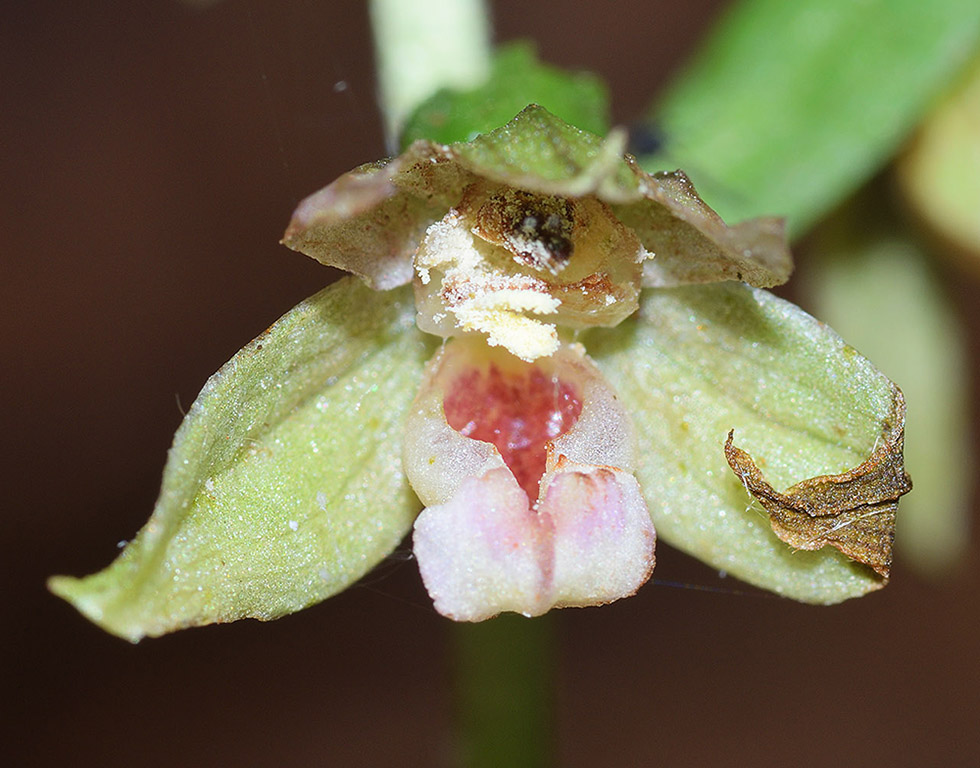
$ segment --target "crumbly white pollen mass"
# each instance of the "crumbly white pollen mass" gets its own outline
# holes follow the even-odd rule
[[[552,354],[559,347],[556,326],[536,317],[556,313],[561,301],[550,294],[548,285],[542,280],[528,275],[510,274],[491,263],[478,251],[478,240],[454,210],[443,219],[430,226],[416,254],[415,267],[419,279],[416,284],[416,302],[418,309],[418,325],[422,330],[442,335],[451,335],[456,331],[475,331],[485,335],[489,344],[502,346],[521,358],[529,361]]]
[[[593,198],[560,198],[495,186],[486,182],[469,186],[458,206],[429,226],[416,251],[414,259],[417,324],[421,330],[446,337],[467,333],[480,333],[491,346],[501,346],[527,362],[552,355],[558,348],[558,325],[574,328],[615,325],[636,310],[642,272],[641,262],[650,256],[633,232],[619,222],[602,202]]]

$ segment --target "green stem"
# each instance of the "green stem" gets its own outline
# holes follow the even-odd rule
[[[552,704],[554,644],[553,616],[530,619],[512,614],[505,614],[480,624],[461,624],[454,627],[454,633],[457,680],[457,712],[459,764],[467,768],[477,768],[506,766],[510,768],[543,768],[552,764],[553,744]]]
[[[552,764],[551,709],[553,642],[550,617],[529,619],[511,614],[478,624],[464,624],[454,627],[460,763],[468,768],[488,766],[515,768],[543,768]],[[421,103],[441,88],[473,88],[489,77],[491,58],[489,14],[484,0],[371,0],[370,7],[382,111],[389,148],[396,151],[402,124]]]
[[[489,76],[491,52],[489,14],[483,0],[371,0],[370,9],[375,45],[381,107],[385,120],[386,136],[390,150],[395,149],[402,124],[416,107],[442,87],[469,88],[480,84]]]

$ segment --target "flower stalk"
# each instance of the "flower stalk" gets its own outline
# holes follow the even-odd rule
[[[452,629],[455,670],[456,711],[455,716],[457,763],[468,768],[506,765],[515,768],[540,768],[552,764],[552,668],[554,656],[552,621],[544,616],[532,621],[520,616],[502,615],[488,622],[455,624]],[[491,57],[488,9],[482,0],[430,0],[409,4],[396,0],[372,0],[370,7],[378,73],[379,95],[388,148],[396,149],[402,123],[420,103],[442,87],[468,88],[477,85],[489,74]]]
[[[384,118],[386,141],[390,150],[395,150],[403,122],[419,104],[441,88],[471,88],[481,83],[489,75],[491,58],[489,14],[484,0],[421,0],[409,3],[398,0],[372,0],[370,4],[371,24],[374,38],[380,105]]]
[[[456,724],[458,731],[457,756],[459,765],[471,768],[506,766],[513,768],[542,768],[553,764],[554,619],[552,615],[529,619],[511,614],[503,614],[492,620],[475,624],[463,623],[453,625],[453,645],[456,667]]]

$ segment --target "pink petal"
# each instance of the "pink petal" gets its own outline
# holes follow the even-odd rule
[[[547,487],[537,513],[551,518],[553,558],[552,604],[556,606],[582,606],[606,603],[634,594],[648,579],[654,567],[655,531],[638,483],[632,475],[613,468],[575,464],[563,458],[545,480]]]
[[[415,522],[414,551],[424,583],[439,613],[458,621],[481,621],[504,611],[512,611],[529,615],[539,615],[551,607],[547,575],[540,564],[549,557],[542,544],[537,516],[529,508],[527,497],[506,468],[497,468],[480,477],[466,479],[449,502],[426,508]]]
[[[648,579],[654,565],[655,532],[637,483],[632,476],[612,468],[572,464],[562,457],[557,467],[547,474],[545,496],[539,507],[531,509],[526,495],[506,468],[493,469],[479,478],[467,478],[449,502],[426,508],[415,523],[414,550],[425,585],[439,613],[459,621],[481,621],[507,610],[535,617],[555,607],[598,605],[631,595]]]

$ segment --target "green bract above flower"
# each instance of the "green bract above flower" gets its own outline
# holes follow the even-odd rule
[[[699,199],[682,173],[646,175],[622,151],[621,133],[602,141],[530,106],[510,123],[470,143],[445,146],[419,140],[397,159],[354,170],[299,205],[283,242],[364,279],[340,281],[290,312],[210,380],[177,435],[154,517],[111,567],[84,580],[59,577],[50,586],[106,629],[133,640],[186,626],[245,617],[273,618],[322,599],[349,584],[390,553],[414,522],[414,552],[437,611],[455,619],[477,621],[507,610],[534,616],[555,607],[603,604],[635,593],[653,570],[656,534],[721,569],[796,599],[830,604],[880,587],[888,577],[895,506],[909,486],[901,464],[904,406],[899,390],[822,324],[759,288],[784,281],[791,266],[780,223],[764,218],[729,228]],[[433,355],[436,337],[450,338]],[[839,528],[860,524],[853,537]]]

